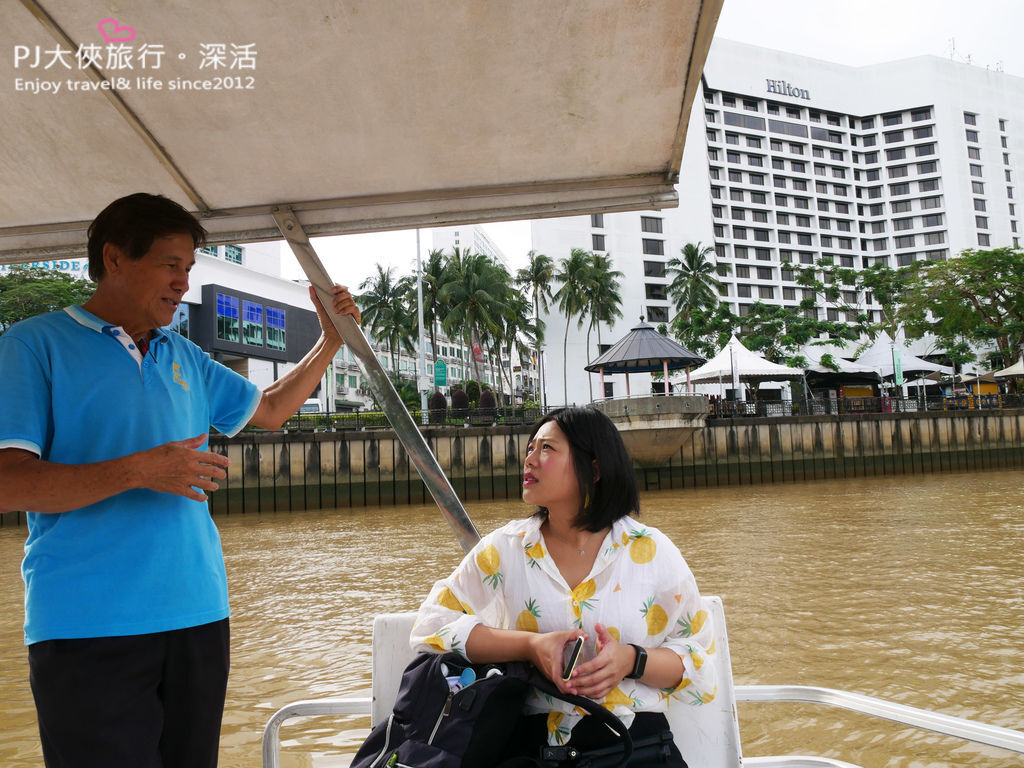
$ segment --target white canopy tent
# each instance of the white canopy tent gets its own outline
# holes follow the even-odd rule
[[[999,371],[994,372],[994,376],[998,378],[1019,378],[1024,377],[1024,357],[1012,365]]]
[[[695,383],[721,382],[724,386],[736,380],[746,383],[798,380],[803,377],[803,370],[773,363],[749,350],[733,335],[721,351],[705,364],[690,374],[690,380]]]
[[[855,362],[861,365],[875,369],[884,378],[891,378],[894,374],[893,349],[894,343],[889,335],[882,331],[876,338],[873,344],[858,357]],[[902,369],[904,377],[918,376],[929,373],[936,372],[947,374],[952,374],[952,368],[927,361],[910,354],[904,345],[897,343],[896,347],[900,350]]]
[[[811,363],[806,367],[805,371],[827,374],[839,373],[873,377],[877,379],[881,378],[879,371],[874,367],[857,362],[853,362],[845,358],[832,354],[831,361],[836,367],[830,367],[821,362],[826,352],[819,353],[813,348],[804,349],[803,355]]]

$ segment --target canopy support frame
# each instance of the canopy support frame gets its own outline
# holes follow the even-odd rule
[[[479,533],[384,370],[359,326],[351,316],[329,313],[332,322],[360,366],[373,393],[421,477],[465,552],[470,551],[480,538]],[[292,209],[283,206],[273,209],[273,217],[324,307],[331,307],[333,302],[332,281]]]

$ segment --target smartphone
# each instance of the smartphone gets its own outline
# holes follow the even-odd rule
[[[584,641],[583,637],[578,637],[575,641],[572,647],[562,672],[562,677],[563,681],[568,681],[571,677],[574,670],[579,660]]]

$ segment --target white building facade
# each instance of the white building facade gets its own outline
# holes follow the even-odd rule
[[[666,263],[688,242],[712,246],[723,286],[721,300],[742,317],[754,301],[796,307],[808,294],[797,283],[794,269],[830,256],[837,265],[861,269],[880,263],[893,267],[954,257],[965,249],[1021,245],[1021,187],[1017,184],[1024,155],[1024,78],[928,56],[863,67],[849,67],[716,38],[704,69],[704,98],[695,100],[681,166],[678,209],[538,220],[532,223],[533,249],[558,261],[576,247],[608,255],[622,273],[623,319],[601,331],[603,345],[616,342],[643,316],[651,324],[668,323],[676,313],[667,295]],[[600,353],[595,333],[588,350],[585,333],[571,323],[562,366],[565,319],[553,308],[547,317],[545,368],[549,404],[590,402],[591,398],[626,395],[624,376],[608,376],[604,393],[582,368]],[[844,303],[870,312],[878,310],[871,296],[845,291]],[[649,375],[630,376],[631,393],[650,391]],[[843,319],[818,296],[815,311],[821,319]]]

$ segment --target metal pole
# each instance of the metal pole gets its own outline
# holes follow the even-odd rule
[[[372,391],[432,496],[451,527],[464,551],[469,551],[479,540],[480,536],[447,478],[383,369],[359,326],[351,316],[329,313],[330,318],[359,364]],[[322,303],[329,308],[332,304],[331,288],[333,283],[293,211],[288,207],[276,207],[272,212],[277,224]]]
[[[416,233],[417,294],[418,312],[418,323],[419,335],[418,339],[419,349],[419,361],[418,384],[421,396],[421,424],[428,424],[428,399],[429,382],[426,371],[426,360],[424,334],[424,316],[421,255],[420,246],[420,232],[418,227]]]

